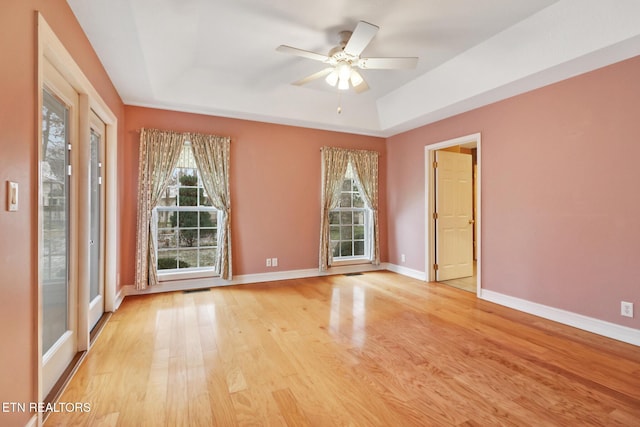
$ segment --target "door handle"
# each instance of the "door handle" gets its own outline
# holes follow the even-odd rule
[[[475,220],[473,219],[471,219],[467,222],[470,224],[474,224],[475,222]]]

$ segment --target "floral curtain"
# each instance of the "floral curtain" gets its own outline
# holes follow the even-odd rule
[[[350,162],[353,168],[356,176],[356,181],[361,191],[365,203],[370,212],[370,217],[368,223],[371,246],[368,250],[371,262],[376,265],[380,264],[378,212],[378,161],[379,153],[374,151],[352,150],[330,147],[322,147],[322,189],[319,267],[320,271],[325,271],[332,265],[332,251],[330,245],[329,220],[329,212],[338,206],[342,182]]]
[[[230,138],[211,135],[197,134],[191,133],[189,136],[198,168],[200,172],[204,187],[211,200],[213,206],[221,212],[218,228],[218,235],[217,254],[214,269],[224,279],[230,280],[232,276],[231,218],[231,210],[229,184],[229,164]]]
[[[347,150],[330,147],[322,147],[322,178],[321,211],[320,246],[319,255],[319,267],[320,271],[325,271],[331,266],[332,260],[332,253],[330,245],[329,232],[329,212],[338,206],[342,182],[349,162],[349,153]]]
[[[141,290],[158,283],[157,270],[156,249],[154,245],[154,229],[156,225],[152,218],[152,212],[165,190],[176,165],[186,137],[180,133],[152,129],[142,129],[140,135],[138,186],[138,203],[136,241],[136,274],[135,285],[136,289]]]
[[[356,178],[366,206],[370,211],[370,220],[368,223],[369,229],[368,231],[372,237],[370,241],[371,246],[368,251],[370,255],[370,260],[375,265],[380,265],[380,259],[379,236],[378,211],[378,161],[379,153],[371,151],[352,151],[350,157],[351,164],[355,171]]]

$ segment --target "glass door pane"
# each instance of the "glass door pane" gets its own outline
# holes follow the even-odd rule
[[[104,201],[103,180],[102,176],[106,129],[105,124],[93,110],[90,114],[89,155],[89,188],[90,192],[89,205],[89,220],[90,224],[89,247],[89,329],[93,329],[104,314],[104,235],[104,217],[103,213]]]
[[[68,289],[69,267],[69,177],[67,172],[69,163],[69,133],[68,129],[69,111],[65,104],[45,90],[43,94],[42,119],[42,149],[41,180],[40,184],[42,193],[42,240],[43,244],[42,263],[43,302],[42,325],[42,350],[44,355],[68,329]]]
[[[101,253],[101,169],[100,153],[101,139],[101,135],[91,128],[90,143],[90,242],[90,301],[92,301],[101,294],[100,290],[101,278],[101,265],[100,261]]]

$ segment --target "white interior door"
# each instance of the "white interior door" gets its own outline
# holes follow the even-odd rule
[[[90,214],[89,227],[90,231],[89,238],[89,330],[93,328],[102,316],[104,312],[104,249],[104,220],[103,161],[104,157],[105,123],[92,111],[90,117],[90,156],[89,161],[90,177],[89,181],[90,193],[89,206]]]
[[[77,352],[77,292],[74,256],[77,250],[73,238],[77,233],[73,216],[75,199],[71,170],[72,147],[77,140],[78,94],[46,60],[43,65],[44,85],[42,96],[42,133],[39,180],[40,210],[39,221],[40,237],[39,241],[40,263],[39,284],[41,288],[41,327],[43,392],[45,396],[49,393]]]
[[[437,165],[435,174],[436,188],[436,262],[438,266],[435,279],[440,281],[471,276],[473,275],[473,202],[472,179],[472,155],[445,151],[435,151]]]

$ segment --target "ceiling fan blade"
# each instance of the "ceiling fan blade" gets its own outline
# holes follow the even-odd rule
[[[373,38],[379,29],[379,27],[364,21],[359,21],[344,49],[344,52],[351,55],[359,56]]]
[[[362,69],[412,69],[417,66],[418,58],[416,57],[388,57],[386,58],[362,58],[358,61],[357,66]]]
[[[323,62],[327,62],[330,58],[324,55],[300,49],[284,45],[280,45],[276,50],[279,52],[291,54],[302,57]]]
[[[299,85],[298,86],[308,83],[312,81],[323,77],[331,73],[334,69],[333,67],[329,67],[320,71],[308,76],[293,83],[291,84],[295,85]]]

